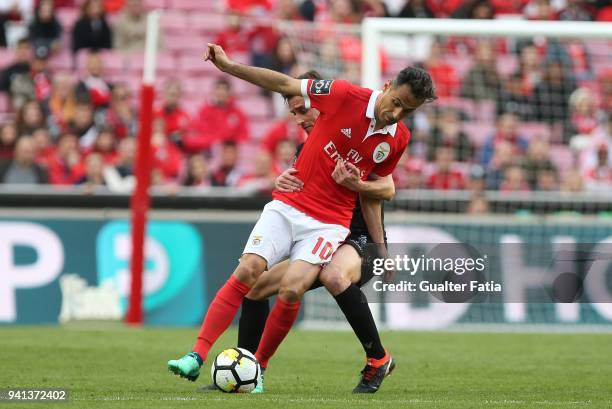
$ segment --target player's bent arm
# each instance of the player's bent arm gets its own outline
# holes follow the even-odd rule
[[[383,200],[392,200],[395,194],[395,187],[392,175],[389,175],[385,177],[379,177],[371,173],[370,178],[374,180],[362,181],[360,184],[359,192],[361,196],[365,196],[372,199]]]
[[[363,217],[371,237],[375,243],[384,243],[384,233],[382,221],[382,204],[381,200],[368,197],[360,194],[359,198],[361,205],[361,209]]]

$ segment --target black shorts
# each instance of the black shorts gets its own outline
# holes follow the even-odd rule
[[[370,281],[374,275],[373,272],[373,259],[376,257],[374,253],[374,243],[368,234],[355,234],[351,233],[347,239],[341,244],[345,244],[349,245],[355,249],[361,258],[361,276],[357,286],[362,287]],[[317,278],[309,290],[309,291],[323,286],[319,279]]]

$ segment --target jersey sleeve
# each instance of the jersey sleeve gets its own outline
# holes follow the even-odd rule
[[[333,114],[343,103],[351,84],[342,80],[323,80],[303,79],[301,82],[301,93],[305,100],[305,109],[315,108],[325,114]]]

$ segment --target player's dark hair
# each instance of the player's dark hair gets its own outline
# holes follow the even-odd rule
[[[315,70],[310,70],[306,72],[301,74],[294,78],[299,79],[301,80],[304,79],[308,79],[319,80],[323,79],[321,75]],[[289,98],[293,97],[293,95],[288,95],[282,94],[282,96],[285,100],[285,102],[287,102]]]
[[[407,85],[409,86],[413,96],[417,99],[426,102],[432,102],[438,98],[435,94],[435,87],[432,79],[429,73],[425,70],[421,68],[410,66],[412,67],[407,67],[400,71],[392,83],[396,87]]]

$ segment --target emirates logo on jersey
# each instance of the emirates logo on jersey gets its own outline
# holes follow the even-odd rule
[[[386,142],[380,142],[382,143],[378,144],[374,150],[373,157],[373,161],[378,164],[379,163],[383,162],[389,155],[391,150],[390,145]]]

